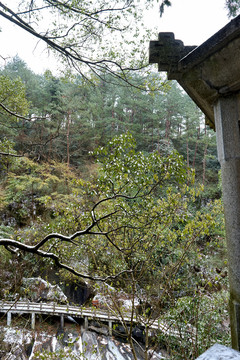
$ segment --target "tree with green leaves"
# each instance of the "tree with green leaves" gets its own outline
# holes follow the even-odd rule
[[[67,77],[54,77],[49,71],[40,76],[33,74],[20,59],[16,58],[2,70],[2,74],[16,80],[20,76],[26,88],[26,94],[29,104],[28,119],[23,119],[19,123],[17,131],[9,131],[8,140],[15,143],[15,148],[19,154],[27,154],[32,158],[44,161],[51,159],[68,162],[72,166],[82,167],[90,160],[89,153],[97,146],[102,146],[114,136],[130,131],[136,140],[138,148],[147,152],[157,150],[163,155],[175,148],[186,159],[188,166],[195,168],[197,181],[201,181],[208,186],[217,178],[218,166],[216,156],[216,145],[211,130],[205,127],[203,118],[201,113],[189,98],[174,82],[170,89],[168,85],[163,82],[160,92],[151,87],[146,91],[141,90],[145,85],[146,77],[132,73],[131,80],[136,85],[130,88],[121,86],[120,80],[117,84],[112,84],[110,76],[104,75],[104,79],[91,87],[81,76],[71,79]],[[149,82],[153,85],[156,79],[149,75]],[[10,128],[10,123],[4,122],[6,128]]]
[[[161,91],[156,91],[154,84],[155,77],[148,75],[148,82],[153,85],[146,91],[142,91],[146,84],[146,77],[132,72],[131,81],[136,85],[132,87],[123,87],[120,80],[115,84],[111,84],[111,77],[105,74],[104,79],[91,86],[80,76],[71,79],[67,76],[63,77],[55,77],[49,71],[42,76],[33,74],[19,58],[15,58],[2,70],[2,74],[16,81],[20,77],[25,86],[29,108],[27,118],[21,118],[15,131],[11,126],[12,115],[3,125],[8,134],[7,140],[15,144],[14,148],[21,154],[28,154],[31,158],[40,161],[46,161],[51,160],[68,162],[71,166],[82,167],[92,160],[88,153],[98,146],[103,146],[114,136],[130,131],[136,140],[138,149],[150,152],[156,150],[162,154],[166,154],[175,149],[184,157],[188,165],[196,170],[196,180],[213,188],[212,183],[217,180],[218,162],[217,164],[215,137],[212,131],[206,127],[201,113],[185,93],[174,82],[170,89],[167,83],[162,82]]]
[[[11,129],[19,128],[19,124],[21,120],[21,117],[24,118],[28,111],[28,103],[26,99],[25,92],[25,87],[20,77],[12,79],[5,75],[0,75],[0,116],[1,136],[6,137],[8,133],[11,133]],[[7,122],[9,126],[5,126]]]
[[[147,359],[150,346],[148,341],[149,327],[154,320],[161,319],[167,306],[174,306],[176,297],[185,287],[190,297],[196,289],[197,278],[193,268],[201,264],[200,246],[201,242],[207,249],[204,238],[214,233],[219,215],[217,206],[209,203],[207,208],[194,211],[194,204],[200,191],[191,184],[186,167],[181,156],[174,152],[162,157],[157,151],[147,154],[136,150],[136,144],[128,133],[112,139],[105,147],[97,149],[95,153],[99,162],[98,173],[95,181],[89,182],[73,179],[74,188],[65,198],[65,207],[62,202],[57,202],[52,191],[39,199],[52,211],[52,218],[46,226],[36,226],[28,232],[23,231],[23,239],[20,231],[16,238],[0,238],[0,245],[13,253],[23,252],[46,259],[60,268],[78,277],[96,282],[106,283],[105,292],[109,299],[108,307],[121,318],[135,359],[137,359],[132,338],[133,324],[137,301],[142,306],[137,315],[140,323],[144,324],[146,337],[145,358]],[[15,195],[14,187],[22,186],[20,196],[24,189],[31,189],[30,185],[41,180],[32,171],[26,179],[20,176],[10,178],[9,189]],[[52,174],[47,175],[46,170],[41,173],[43,187],[49,182],[54,185],[57,181]],[[121,294],[130,297],[131,308],[126,310],[121,303]],[[126,311],[132,318],[130,329],[124,322],[124,315]],[[81,262],[85,267],[85,271],[79,269]],[[109,291],[109,286],[114,287],[115,291]]]
[[[226,7],[228,10],[228,16],[231,17],[237,16],[239,14],[240,6],[239,1],[237,0],[226,0]]]
[[[1,214],[6,221],[12,218],[17,227],[21,227],[32,224],[39,216],[44,220],[51,216],[52,212],[45,205],[46,201],[50,198],[61,206],[68,206],[66,205],[70,200],[69,194],[73,191],[74,186],[71,179],[75,179],[75,174],[69,169],[65,163],[59,163],[52,161],[48,163],[42,163],[40,164],[31,160],[26,157],[18,157],[13,163],[9,165],[8,173],[5,177],[4,186],[5,191],[2,200],[6,205]]]
[[[17,152],[15,148],[15,137],[18,132],[21,131],[21,124],[27,113],[29,108],[29,104],[26,98],[25,91],[25,87],[20,77],[13,79],[5,74],[0,74],[0,133],[1,131],[0,140],[0,176],[3,177],[8,173],[11,163],[13,163],[18,156]]]

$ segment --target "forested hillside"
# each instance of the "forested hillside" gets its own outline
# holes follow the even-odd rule
[[[138,306],[141,325],[145,326],[145,349],[147,354],[150,347],[164,348],[171,359],[194,359],[209,346],[219,340],[224,344],[229,342],[228,320],[226,312],[227,296],[227,278],[220,180],[214,131],[206,126],[202,113],[176,83],[169,84],[163,78],[153,78],[132,74],[132,85],[112,83],[108,75],[103,73],[101,77],[90,82],[83,77],[70,74],[55,78],[49,71],[42,75],[35,75],[17,56],[0,71],[0,125],[1,129],[0,148],[0,215],[2,220],[0,230],[1,282],[0,297],[11,300],[27,297],[23,290],[23,279],[38,276],[53,280],[65,288],[70,284],[81,284],[92,289],[84,300],[89,307],[93,296],[101,293],[113,313],[125,314],[126,310],[121,304],[122,298],[129,300],[132,314]],[[153,339],[148,332],[151,321],[162,320],[178,332],[178,337],[158,332]],[[137,359],[130,326],[125,329],[134,359]],[[51,279],[51,273],[58,274]]]
[[[27,114],[26,118],[19,119],[5,112],[1,113],[1,128],[2,140],[13,142],[15,150],[21,155],[28,155],[31,159],[41,162],[52,160],[63,162],[72,167],[78,168],[92,161],[89,152],[97,147],[105,145],[112,137],[129,131],[136,140],[138,150],[149,152],[157,150],[160,154],[166,154],[174,149],[178,151],[184,158],[188,166],[195,170],[198,181],[209,186],[216,183],[219,167],[216,156],[215,136],[213,131],[206,127],[202,113],[190,99],[175,83],[167,84],[159,77],[157,81],[154,74],[151,88],[151,75],[147,78],[136,74],[131,75],[135,87],[124,85],[120,80],[118,85],[111,83],[111,78],[103,74],[93,85],[78,76],[71,80],[71,77],[55,78],[49,71],[42,75],[37,75],[27,68],[23,61],[17,57],[9,62],[1,72],[1,105],[11,109],[14,100],[16,113]],[[15,89],[9,90],[11,86]]]

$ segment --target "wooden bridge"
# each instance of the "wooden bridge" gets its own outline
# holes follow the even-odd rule
[[[102,322],[107,322],[109,329],[109,335],[112,335],[112,327],[113,323],[122,323],[124,322],[128,324],[132,322],[136,323],[140,323],[140,318],[134,315],[133,320],[128,312],[122,317],[113,314],[105,310],[94,308],[90,308],[80,307],[68,305],[61,305],[54,303],[39,303],[18,301],[14,302],[6,301],[0,301],[0,313],[7,314],[7,325],[11,327],[12,314],[31,314],[31,325],[32,329],[35,329],[36,314],[41,314],[45,315],[58,316],[60,317],[61,325],[62,329],[64,326],[64,317],[70,316],[75,319],[76,318],[84,319],[85,329],[89,328],[88,327],[88,320],[94,319],[98,320]],[[165,333],[170,333],[175,336],[177,336],[176,330],[172,330],[164,324],[156,320],[149,320],[147,325],[149,329],[159,330]]]

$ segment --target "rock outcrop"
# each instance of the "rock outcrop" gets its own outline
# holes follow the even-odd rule
[[[21,291],[21,296],[33,302],[41,302],[39,301],[48,302],[57,302],[63,304],[67,303],[67,297],[63,292],[58,285],[53,285],[39,277],[37,278],[23,278],[23,281]]]
[[[54,359],[73,360],[71,359],[87,360],[99,360],[103,359],[120,360],[133,360],[133,356],[130,348],[128,344],[118,341],[112,337],[97,334],[94,332],[82,330],[75,328],[69,327],[63,330],[58,330],[53,333],[53,328],[48,331],[32,331],[24,329],[10,328],[0,326],[0,360],[27,360]],[[151,360],[155,360],[164,359],[160,353],[151,353]],[[140,346],[137,350],[139,360],[144,360]]]

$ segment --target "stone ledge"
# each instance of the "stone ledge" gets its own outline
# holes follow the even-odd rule
[[[219,344],[215,344],[204,353],[197,358],[196,360],[240,360],[240,352]]]

